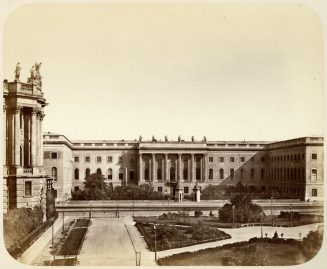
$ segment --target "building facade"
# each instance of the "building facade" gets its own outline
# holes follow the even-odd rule
[[[103,175],[107,183],[113,186],[132,184],[152,184],[155,190],[162,193],[176,195],[177,186],[184,196],[191,195],[195,187],[205,188],[208,184],[217,185],[234,185],[239,182],[254,192],[264,192],[279,193],[282,197],[316,201],[323,199],[323,137],[306,137],[277,142],[253,141],[208,141],[204,140],[200,141],[183,141],[179,137],[178,141],[158,141],[154,139],[150,141],[134,140],[130,141],[118,140],[95,140],[71,141],[61,134],[44,133],[44,165],[47,172],[54,180],[54,188],[58,190],[58,199],[67,199],[72,191],[83,188],[83,182],[90,173],[98,173]]]
[[[20,68],[18,63],[16,70],[16,78],[14,82],[8,82],[6,79],[3,83],[3,205],[4,213],[13,208],[28,207],[32,207],[40,204],[45,208],[46,182],[46,174],[43,168],[43,145],[42,126],[44,114],[44,108],[47,104],[43,96],[41,78],[38,70],[33,73],[26,84],[19,80],[19,74]]]

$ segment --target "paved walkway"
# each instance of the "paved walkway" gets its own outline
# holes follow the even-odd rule
[[[52,238],[52,227],[50,226],[30,247],[26,250],[18,260],[20,262],[24,264],[32,265],[37,258],[45,252],[51,242]],[[54,223],[53,230],[54,228],[54,234],[56,234],[61,228],[62,230],[62,217],[58,217]],[[70,220],[67,218],[65,218],[65,223]]]
[[[158,252],[158,258],[166,257],[175,254],[187,252],[192,252],[208,248],[212,248],[228,244],[237,242],[246,241],[254,237],[261,237],[261,226],[256,226],[254,227],[245,227],[234,229],[226,229],[218,228],[221,230],[231,235],[232,238],[224,240],[202,244],[181,248],[171,249],[163,251]],[[317,230],[318,226],[323,225],[323,223],[318,224],[312,224],[294,227],[263,227],[263,236],[265,236],[265,232],[271,239],[275,231],[278,231],[279,237],[282,232],[284,238],[290,238],[299,239],[299,234],[301,231],[301,238],[307,235],[309,231],[313,230]]]
[[[147,249],[145,243],[141,238],[130,216],[118,218],[93,218],[87,233],[80,253],[78,256],[79,265],[85,266],[83,265],[95,266],[99,265],[106,266],[136,266],[136,257],[135,250],[141,252],[141,265],[155,265],[154,258],[154,254]]]

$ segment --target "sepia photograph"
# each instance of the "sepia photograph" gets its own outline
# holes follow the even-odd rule
[[[324,123],[325,91],[324,79],[326,19],[305,1],[246,1],[242,2],[216,1],[80,2],[6,1],[1,2],[2,45],[3,117],[2,162],[1,255],[4,268],[41,268],[45,266],[145,266],[284,266],[305,265],[320,269],[327,250],[323,244],[324,226]]]

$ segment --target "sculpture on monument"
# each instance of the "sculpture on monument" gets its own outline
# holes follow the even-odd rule
[[[42,77],[40,73],[40,68],[42,63],[41,62],[39,63],[35,63],[30,70],[30,78],[28,78],[28,83],[32,83],[34,86],[35,84],[40,91],[42,88]]]
[[[165,136],[165,142],[168,142],[168,138],[169,137]]]
[[[21,66],[20,68],[20,64],[19,61],[16,65],[15,72],[15,81],[19,81]]]

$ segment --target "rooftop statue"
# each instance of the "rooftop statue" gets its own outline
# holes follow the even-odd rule
[[[206,142],[207,140],[206,136],[204,136],[203,141]]]
[[[42,77],[40,73],[40,68],[42,63],[36,63],[31,67],[30,72],[30,78],[28,78],[28,83],[31,83],[37,86],[37,88],[41,90],[42,88]]]
[[[179,134],[178,138],[178,142],[181,142],[181,136]]]
[[[15,81],[21,81],[19,80],[20,76],[20,73],[21,69],[19,61],[16,65],[15,72]]]
[[[140,134],[139,139],[139,141],[142,141],[142,136]]]
[[[192,142],[194,142],[194,136],[192,136],[191,139]]]
[[[168,142],[168,138],[169,137],[165,136],[165,142]]]

